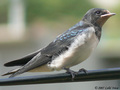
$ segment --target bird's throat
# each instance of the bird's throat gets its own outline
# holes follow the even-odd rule
[[[107,21],[109,17],[100,17],[97,21],[96,23],[101,27],[103,26],[106,21]]]

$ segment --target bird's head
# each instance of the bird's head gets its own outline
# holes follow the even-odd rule
[[[110,13],[108,10],[99,8],[92,8],[94,9],[90,9],[85,15],[83,19],[83,21],[86,21],[95,25],[97,25],[101,27],[102,27],[105,22],[106,22],[108,18],[116,14],[114,13]]]

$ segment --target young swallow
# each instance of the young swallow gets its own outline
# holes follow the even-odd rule
[[[8,67],[11,66],[20,66],[22,67],[9,71],[8,73],[2,74],[4,75],[2,76],[11,74],[10,78],[15,76],[21,74],[25,72],[45,72],[57,70],[58,71],[63,69],[65,70],[72,75],[72,78],[74,78],[74,71],[70,70],[69,68],[80,63],[88,58],[93,50],[95,49],[99,42],[101,37],[101,33],[103,24],[107,21],[108,18],[116,14],[114,13],[110,13],[108,10],[99,8],[95,8],[88,10],[86,14],[84,16],[82,20],[66,31],[58,36],[57,37],[57,38],[50,43],[50,44],[43,48],[33,53],[16,60],[6,63],[3,65]]]

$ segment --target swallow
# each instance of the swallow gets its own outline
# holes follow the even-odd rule
[[[81,21],[80,21],[72,27],[63,33],[56,37],[50,44],[43,48],[35,52],[25,56],[19,59],[14,60],[4,64],[4,66],[8,67],[13,66],[20,66],[19,68],[12,70],[4,74],[3,75],[3,76],[8,75],[10,75],[10,77],[14,77],[25,72],[48,72],[56,70],[57,71],[61,70],[65,70],[72,75],[72,79],[73,77],[74,79],[75,73],[69,68],[80,63],[88,58],[93,51],[97,46],[99,42],[101,37],[102,27],[104,24],[108,19],[110,17],[116,14],[111,12],[105,9],[97,8],[93,8],[89,10],[88,10],[84,16]],[[84,69],[80,69],[81,72],[81,70],[85,71]]]

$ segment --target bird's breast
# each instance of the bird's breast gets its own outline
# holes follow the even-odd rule
[[[59,70],[65,67],[70,67],[79,63],[83,61],[88,58],[88,57],[93,50],[97,45],[98,44],[98,40],[95,34],[95,32],[94,28],[92,28],[87,31],[77,36],[72,43],[68,49],[69,50],[67,50],[62,53],[57,57],[53,60],[52,61],[49,65],[48,63],[48,67],[52,69]]]

